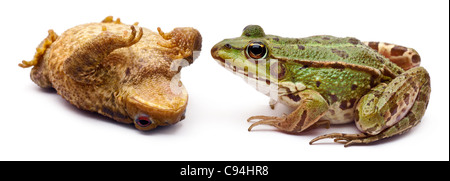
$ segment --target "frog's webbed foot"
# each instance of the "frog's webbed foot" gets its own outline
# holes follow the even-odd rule
[[[322,139],[331,138],[333,139],[334,137],[334,142],[341,143],[345,144],[344,145],[344,147],[346,147],[352,144],[361,143],[369,143],[377,140],[379,139],[374,139],[377,137],[375,136],[371,136],[367,134],[363,133],[359,134],[353,134],[335,133],[331,133],[333,134],[328,134],[316,137],[309,142],[309,144],[313,144],[315,142]]]
[[[256,122],[251,125],[248,129],[250,132],[252,128],[259,125],[268,125],[272,126],[277,127],[277,128],[287,132],[296,133],[316,128],[324,126],[328,129],[330,126],[330,121],[326,120],[319,120],[310,126],[307,127],[307,128],[294,131],[287,130],[284,127],[283,123],[287,123],[286,122],[288,118],[288,115],[284,114],[284,115],[280,117],[268,116],[253,116],[247,119],[248,122],[258,119],[260,120]]]
[[[48,35],[39,45],[36,49],[36,52],[32,60],[31,61],[27,61],[23,60],[22,63],[19,63],[19,66],[23,68],[27,68],[35,65],[39,63],[39,62],[42,58],[45,52],[50,46],[58,37],[58,35],[51,29],[49,30],[48,31]]]
[[[293,133],[299,133],[311,128],[313,128],[329,123],[329,121],[325,121],[319,120],[326,112],[328,109],[328,104],[322,96],[317,92],[313,90],[305,90],[292,95],[290,97],[295,97],[297,108],[297,109],[287,115],[284,115],[280,117],[264,116],[254,116],[249,118],[248,121],[259,119],[261,120],[254,123],[249,127],[249,131],[254,127],[258,125],[270,125],[275,127],[284,132]]]
[[[253,127],[260,125],[271,125],[269,126],[279,127],[282,121],[283,123],[286,119],[286,115],[281,116],[283,117],[265,116],[253,116],[247,119],[248,122],[259,119],[260,120],[256,122],[251,125],[248,129],[248,131],[251,131]]]
[[[415,120],[411,123],[408,123],[413,119],[407,118],[408,119],[404,119],[396,124],[392,127],[380,133],[375,135],[371,135],[366,133],[355,134],[335,133],[328,134],[320,136],[317,137],[311,140],[309,144],[312,144],[317,141],[323,139],[330,138],[334,138],[334,142],[339,143],[343,143],[345,148],[346,147],[353,144],[367,144],[386,138],[396,135],[402,134],[407,131],[409,130],[416,125],[419,121]]]

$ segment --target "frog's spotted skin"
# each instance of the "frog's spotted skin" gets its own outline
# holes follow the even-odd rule
[[[380,42],[362,42],[366,45],[377,51],[379,53],[390,60],[392,62],[401,67],[402,69],[407,70],[411,69],[411,68],[419,66],[420,64],[421,59],[418,53],[414,49],[392,44]]]
[[[420,122],[428,103],[430,91],[430,81],[428,73],[424,68],[419,66],[420,58],[415,50],[397,45],[375,42],[361,42],[353,37],[341,38],[330,36],[315,36],[304,38],[286,38],[265,34],[262,28],[256,25],[249,25],[244,30],[240,38],[226,39],[216,44],[211,50],[212,56],[222,65],[258,84],[256,88],[271,97],[270,105],[273,108],[277,101],[296,109],[291,113],[280,117],[258,116],[249,117],[248,121],[259,120],[250,126],[249,130],[258,125],[264,124],[273,126],[285,132],[296,133],[323,125],[348,123],[354,121],[362,134],[348,134],[336,133],[320,136],[314,139],[310,143],[326,138],[333,138],[348,145],[356,143],[368,143],[405,132]]]
[[[78,108],[99,113],[123,123],[134,124],[139,130],[149,130],[156,127],[174,124],[183,119],[188,99],[186,90],[181,84],[178,74],[180,69],[174,68],[173,60],[185,60],[191,64],[195,58],[193,54],[201,49],[201,36],[198,31],[192,28],[176,28],[168,33],[164,33],[158,27],[159,34],[138,26],[137,23],[130,26],[122,23],[119,18],[115,22],[111,16],[106,18],[100,23],[92,23],[80,25],[69,29],[59,36],[50,29],[48,37],[38,46],[34,59],[30,61],[24,61],[18,65],[24,68],[34,66],[31,72],[31,79],[39,86],[45,88],[55,88],[60,95]],[[174,91],[172,84],[175,84],[179,91]]]

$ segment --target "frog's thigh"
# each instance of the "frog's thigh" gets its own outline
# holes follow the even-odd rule
[[[417,51],[412,48],[410,48],[398,45],[381,42],[364,42],[364,45],[365,44],[387,58],[392,62],[396,64],[405,70],[408,70],[414,67],[418,67],[420,64],[421,59]]]
[[[358,128],[363,132],[372,135],[376,135],[387,128],[391,127],[405,117],[410,111],[417,101],[417,97],[423,86],[428,83],[429,85],[429,76],[425,69],[421,67],[417,67],[409,70],[394,79],[388,84],[381,84],[371,90],[369,93],[362,97],[356,108],[356,117],[355,121]],[[420,117],[424,114],[422,113]]]
[[[404,133],[419,123],[425,112],[428,102],[431,89],[430,86],[429,76],[425,69],[418,67],[410,70],[399,76],[397,81],[393,80],[390,84],[381,84],[376,87],[364,97],[364,99],[357,105],[359,120],[356,121],[357,126],[367,133],[357,134],[352,134],[334,133],[320,136],[313,139],[310,143],[311,144],[321,139],[328,138],[335,138],[335,142],[344,140],[345,146],[357,143],[370,143],[385,138]],[[384,115],[387,119],[377,118],[379,119],[369,119],[375,117],[372,113]],[[407,109],[409,107],[403,105],[409,105],[412,104],[409,110],[406,111],[406,115],[397,114],[397,110],[401,112]],[[402,84],[403,89],[398,89],[394,88],[399,84]],[[385,99],[387,94],[391,94],[388,97],[393,99]],[[384,112],[379,110],[387,109],[386,108],[391,108]],[[399,120],[393,123],[391,119]],[[412,92],[404,92],[404,90],[409,90]],[[362,113],[361,111],[367,111],[366,113]],[[366,116],[368,112],[371,116]],[[398,93],[392,90],[400,91]],[[364,126],[373,126],[372,128]],[[390,102],[385,102],[390,100]]]

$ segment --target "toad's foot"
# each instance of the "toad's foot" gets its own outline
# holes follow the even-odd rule
[[[48,31],[48,35],[39,45],[36,49],[36,52],[33,59],[31,61],[27,61],[23,60],[22,63],[19,63],[19,66],[23,68],[27,68],[32,66],[37,65],[42,58],[46,50],[49,49],[50,45],[54,42],[55,42],[58,37],[58,35],[51,29],[49,30]]]

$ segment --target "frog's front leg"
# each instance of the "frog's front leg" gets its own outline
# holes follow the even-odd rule
[[[327,111],[329,106],[325,99],[317,92],[313,90],[305,90],[294,94],[290,94],[279,97],[282,99],[286,99],[292,105],[298,105],[297,109],[288,115],[284,115],[280,117],[262,116],[254,116],[249,118],[248,121],[256,119],[260,119],[260,121],[253,123],[248,129],[249,131],[254,127],[258,125],[270,125],[275,127],[283,131],[291,133],[298,133],[310,128],[314,125],[322,125],[328,121],[318,121]]]
[[[417,67],[409,70],[394,79],[388,84],[383,83],[375,87],[367,94],[361,98],[356,108],[356,115],[355,122],[362,134],[348,134],[336,133],[320,136],[312,140],[310,143],[311,144],[318,140],[326,138],[335,138],[335,142],[344,140],[345,146],[356,143],[368,143],[403,133],[418,124],[425,112],[428,102],[431,89],[429,76],[427,71],[422,67]]]
[[[141,27],[138,34],[134,26],[131,26],[131,34],[127,37],[119,36],[113,33],[108,31],[104,25],[102,32],[94,38],[86,43],[82,46],[75,50],[73,54],[65,60],[63,65],[63,69],[66,75],[79,82],[86,83],[98,83],[102,80],[97,77],[99,67],[102,62],[110,53],[119,48],[131,46],[139,41],[143,34],[142,28]]]

